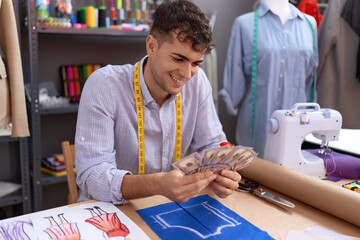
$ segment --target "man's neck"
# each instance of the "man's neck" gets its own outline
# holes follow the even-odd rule
[[[153,77],[152,75],[149,64],[149,60],[147,57],[144,61],[143,66],[143,71],[144,81],[148,89],[150,94],[156,103],[160,106],[171,96],[169,94],[163,95],[160,94],[160,92],[154,90],[155,86],[152,85],[154,85],[154,81],[152,78],[151,80],[149,79]]]
[[[274,13],[278,15],[282,23],[284,24],[291,12],[291,9],[290,9],[288,0],[263,0],[263,1]]]

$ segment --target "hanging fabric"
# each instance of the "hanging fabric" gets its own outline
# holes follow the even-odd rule
[[[344,18],[349,25],[355,32],[360,38],[360,1],[358,0],[347,0],[342,10],[341,17]],[[356,77],[360,82],[360,42],[359,45],[357,52],[357,64]]]
[[[319,27],[320,24],[323,17],[320,13],[319,10],[317,0],[301,0],[297,7],[301,12],[305,13],[314,17],[317,23],[317,27]]]
[[[23,75],[20,50],[15,15],[12,0],[2,0],[0,3],[0,48],[3,53],[5,58],[8,75],[7,74],[4,65],[0,57],[0,127],[6,126],[10,123],[12,123],[12,137],[25,137],[29,135],[25,97]]]
[[[319,40],[319,62],[317,82],[318,103],[323,107],[335,109],[341,112],[343,119],[342,128],[360,129],[360,113],[357,109],[356,103],[360,103],[360,84],[355,75],[357,67],[357,53],[360,39],[345,19],[341,17],[342,12],[347,0],[331,0],[328,5],[318,32]]]

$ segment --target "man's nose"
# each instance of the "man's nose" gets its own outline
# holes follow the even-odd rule
[[[184,64],[184,66],[182,68],[181,73],[182,77],[183,77],[187,80],[189,80],[193,75],[194,69],[192,65],[190,64]]]

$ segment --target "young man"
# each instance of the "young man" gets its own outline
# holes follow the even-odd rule
[[[157,8],[153,25],[150,34],[146,40],[147,55],[135,65],[107,66],[94,72],[87,81],[83,91],[79,108],[75,140],[76,154],[77,183],[80,188],[79,201],[93,199],[121,204],[131,199],[156,195],[162,195],[174,201],[185,202],[208,186],[220,197],[224,198],[232,193],[241,177],[237,172],[222,170],[220,174],[215,174],[209,171],[186,175],[178,170],[173,170],[172,164],[175,158],[184,157],[185,153],[200,152],[207,148],[217,147],[226,138],[216,113],[212,97],[211,87],[205,74],[199,67],[206,53],[210,52],[213,45],[211,29],[204,13],[194,4],[185,0],[165,2]]]

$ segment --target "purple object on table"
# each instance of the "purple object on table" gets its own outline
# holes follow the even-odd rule
[[[324,161],[326,171],[328,179],[335,182],[340,180],[344,178],[349,179],[353,179],[360,178],[360,159],[349,155],[338,153],[333,151],[328,155],[324,155],[318,151],[322,149],[307,149],[307,151],[323,159]]]

